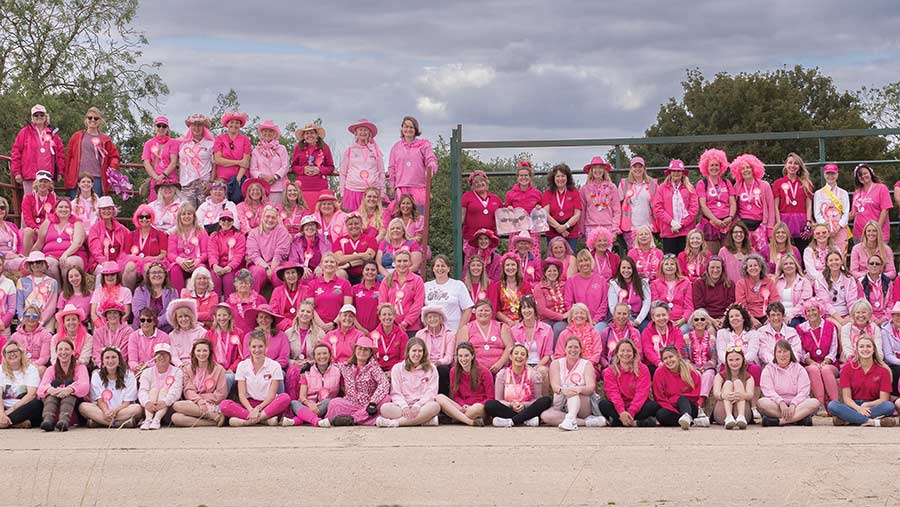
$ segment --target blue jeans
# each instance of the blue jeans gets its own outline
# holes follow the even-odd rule
[[[102,188],[102,181],[100,177],[93,177],[93,189],[96,195],[100,196],[104,195]],[[77,186],[69,191],[69,196],[72,200],[78,195],[79,189]]]
[[[869,419],[890,416],[894,413],[895,405],[889,401],[885,401],[875,406],[870,408],[871,417],[869,418],[861,414],[843,402],[835,401],[828,402],[828,409],[831,414],[853,425],[860,425],[865,424]],[[855,400],[857,405],[861,405],[866,400]]]
[[[599,322],[594,325],[594,327],[598,332],[602,332],[604,330],[608,327],[608,323],[604,321],[603,322]]]

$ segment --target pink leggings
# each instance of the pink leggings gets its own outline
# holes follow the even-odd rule
[[[821,406],[827,407],[827,401],[840,401],[838,394],[838,386],[836,378],[838,374],[838,369],[833,365],[808,365],[805,368],[809,376],[811,390],[815,398],[820,402]]]
[[[277,417],[284,413],[290,404],[290,398],[286,393],[277,394],[272,402],[263,409],[263,412],[267,418]],[[242,404],[226,399],[221,402],[220,407],[221,413],[227,417],[233,417],[243,419],[249,418],[249,412]],[[251,398],[249,402],[254,408],[262,402]]]
[[[326,417],[332,421],[335,416],[352,416],[356,425],[374,425],[375,420],[375,416],[370,416],[366,411],[367,405],[359,406],[344,398],[335,398],[329,401]],[[382,405],[391,399],[388,395],[376,405],[379,411]]]
[[[708,369],[702,372],[701,379],[701,387],[700,396],[704,398],[708,398],[713,385],[714,379],[717,372],[713,369]]]
[[[186,287],[186,281],[191,277],[193,272],[185,272],[180,266],[173,264],[169,270],[170,281],[173,287],[179,292]],[[204,265],[199,263],[198,267]]]
[[[273,288],[282,285],[282,283],[272,270],[271,276],[267,276],[264,268],[256,265],[250,265],[249,270],[253,276],[253,289],[260,294],[267,281],[272,283]]]
[[[234,292],[234,279],[236,272],[234,271],[227,273],[220,277],[211,268],[210,270],[214,289],[220,296],[225,298],[233,292]]]
[[[300,381],[301,376],[300,367],[292,363],[287,369],[284,376],[285,388],[285,393],[293,400],[297,400],[299,397]]]

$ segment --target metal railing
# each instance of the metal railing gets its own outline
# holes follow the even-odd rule
[[[505,149],[567,147],[612,147],[615,151],[612,173],[627,173],[629,169],[624,163],[623,146],[687,144],[703,144],[712,147],[728,143],[754,141],[817,140],[819,160],[806,162],[807,167],[820,167],[831,162],[843,165],[853,165],[864,163],[875,165],[898,164],[900,160],[864,160],[844,161],[827,159],[826,139],[900,135],[900,129],[856,129],[712,135],[627,138],[610,138],[555,140],[475,141],[463,141],[463,124],[457,124],[450,136],[450,177],[453,231],[452,243],[454,272],[458,278],[462,273],[462,217],[461,213],[462,179],[470,173],[462,172],[463,149]],[[485,173],[490,177],[515,175],[515,171],[492,171]],[[648,173],[665,171],[665,167],[647,167]],[[781,168],[783,164],[766,164],[767,168]],[[697,165],[687,165],[688,169],[697,170]],[[892,220],[891,225],[898,224]]]

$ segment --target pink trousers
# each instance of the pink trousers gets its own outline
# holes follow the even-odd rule
[[[282,285],[282,283],[273,270],[271,276],[267,276],[264,268],[256,265],[252,265],[248,268],[253,276],[253,288],[258,293],[262,293],[263,288],[267,282],[271,282],[273,288]]]
[[[292,363],[287,369],[284,376],[285,388],[285,393],[289,395],[290,399],[297,400],[299,397],[300,377],[301,377],[300,367]]]
[[[704,398],[708,398],[714,383],[716,372],[714,369],[708,369],[703,371],[701,377],[701,387],[700,396]]]
[[[211,269],[210,269],[214,290],[221,296],[226,297],[234,291],[234,279],[236,272],[234,271],[228,273],[220,277]]]
[[[808,365],[805,368],[809,376],[810,382],[810,389],[815,397],[823,407],[827,407],[827,401],[841,401],[838,395],[839,391],[837,382],[838,370],[834,365]]]
[[[353,191],[345,188],[341,190],[342,202],[341,208],[348,212],[358,210],[363,200],[364,192]],[[385,191],[382,188],[382,193]]]
[[[169,270],[170,281],[173,287],[179,292],[186,287],[186,281],[192,276],[192,272],[185,272],[180,266],[173,264]],[[196,266],[205,266],[203,263]]]
[[[281,415],[286,411],[290,404],[290,398],[286,393],[281,393],[276,396],[272,402],[263,409],[263,412],[267,418],[276,417]],[[227,417],[233,417],[243,419],[249,418],[249,412],[244,406],[237,402],[226,399],[221,402],[220,407],[221,413]],[[259,405],[261,401],[250,399],[249,402],[254,407]]]

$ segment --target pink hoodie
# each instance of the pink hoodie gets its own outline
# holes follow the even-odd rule
[[[438,374],[437,369],[433,364],[427,372],[420,367],[408,372],[405,367],[405,362],[401,362],[394,365],[391,369],[391,401],[402,408],[411,407],[421,408],[424,404],[434,400],[438,393]]]
[[[277,140],[274,140],[268,144],[261,142],[252,150],[249,172],[251,177],[255,178],[264,177],[275,177],[276,181],[271,186],[270,192],[283,192],[285,184],[285,178],[289,170],[291,161],[284,146],[280,144]]]
[[[361,193],[371,186],[380,189],[383,194],[385,187],[385,173],[383,156],[373,140],[364,146],[356,142],[348,148],[341,163],[339,173],[341,190],[349,190]]]
[[[233,229],[227,232],[220,230],[214,233],[209,239],[207,243],[208,247],[208,259],[210,267],[214,266],[231,267],[233,272],[237,270],[242,264],[244,260],[246,249],[246,237],[238,231]]]
[[[398,274],[394,272],[392,282],[389,287],[385,280],[380,284],[379,293],[379,304],[392,304],[396,311],[396,323],[406,322],[406,331],[415,331],[422,328],[420,314],[424,304],[424,283],[421,277],[414,273],[407,274],[404,284],[400,284],[397,279]]]
[[[651,377],[648,367],[638,361],[638,376],[631,371],[624,371],[621,367],[618,375],[613,367],[606,368],[603,373],[604,388],[608,400],[613,403],[617,414],[626,411],[633,416],[639,412],[648,398],[651,386]]]
[[[618,235],[622,216],[620,197],[618,189],[615,184],[610,181],[599,182],[593,181],[585,184],[579,191],[582,201],[582,226],[591,228],[600,226],[608,228],[613,234]]]
[[[813,284],[808,278],[797,275],[792,289],[791,300],[792,305],[790,309],[786,311],[785,321],[788,322],[797,316],[801,316],[801,308],[804,302],[813,297]],[[786,282],[783,276],[775,282],[776,291],[780,294],[785,288]]]
[[[439,166],[431,144],[427,139],[414,139],[410,144],[402,139],[394,144],[390,152],[388,166],[388,177],[390,185],[394,189],[407,187],[424,188],[426,180],[426,169],[431,170],[432,174],[436,174]]]
[[[252,229],[247,237],[246,250],[246,257],[249,264],[254,264],[258,265],[266,263],[276,266],[287,260],[291,245],[291,237],[283,225],[278,224],[274,229],[268,232],[262,232],[261,227]]]
[[[672,238],[687,235],[694,227],[699,207],[697,194],[683,183],[679,185],[678,191],[682,197],[686,213],[681,222],[681,227],[677,232],[673,232],[672,226],[673,214],[673,198],[676,190],[670,182],[663,182],[659,187],[652,200],[651,209],[662,238]]]
[[[77,398],[84,398],[88,394],[90,387],[90,379],[85,365],[76,362],[74,372],[74,381],[70,385],[74,390],[73,395]],[[55,368],[49,367],[45,370],[37,391],[38,398],[43,399],[47,398],[47,390],[51,387],[51,383],[56,379]],[[76,361],[73,356],[72,361]]]
[[[677,412],[677,401],[682,396],[686,396],[694,405],[698,405],[701,382],[701,378],[699,374],[696,370],[691,369],[690,373],[693,383],[693,387],[683,381],[678,371],[674,372],[663,366],[657,369],[654,375],[652,383],[655,401],[662,407],[673,412]]]
[[[810,388],[810,382],[808,374],[803,366],[796,362],[791,362],[785,369],[773,363],[768,365],[763,369],[760,380],[760,386],[763,396],[777,403],[784,402],[789,405],[798,405],[809,398]]]

